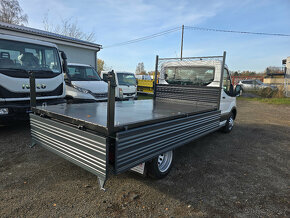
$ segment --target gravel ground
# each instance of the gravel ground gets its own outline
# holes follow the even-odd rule
[[[111,216],[171,217],[190,216],[222,217],[226,216],[243,217],[269,216],[290,217],[290,211],[290,106],[279,106],[250,101],[239,101],[238,106],[238,114],[235,129],[229,134],[218,132],[212,134],[176,150],[175,164],[169,176],[162,180],[152,180],[130,172],[111,177],[106,184],[106,192],[99,190],[96,177],[82,169],[60,158],[40,147],[29,148],[30,140],[28,124],[19,123],[9,127],[0,127],[0,217],[41,217],[56,216],[60,217]]]

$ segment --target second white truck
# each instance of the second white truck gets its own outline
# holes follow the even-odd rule
[[[137,99],[137,81],[135,75],[135,74],[128,72],[122,72],[117,71],[114,75],[115,76],[116,86],[116,93],[115,91],[116,99],[119,100],[124,100],[133,99]],[[101,78],[105,81],[107,81],[109,71],[102,71],[101,74]]]
[[[70,101],[75,102],[73,103],[80,102],[106,101],[108,97],[108,86],[106,82],[102,81],[100,77],[94,68],[91,65],[72,63],[68,63],[68,71],[65,76],[66,86],[66,98]]]

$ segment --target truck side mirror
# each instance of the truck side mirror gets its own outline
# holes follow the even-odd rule
[[[68,71],[67,61],[67,57],[65,53],[62,51],[60,51],[62,60],[63,60],[62,63],[62,68],[64,73],[66,74]]]
[[[165,73],[164,76],[165,81],[168,77],[168,74]]]
[[[235,96],[240,96],[241,88],[242,90],[241,85],[236,85],[235,90]]]
[[[230,90],[229,91],[231,96],[235,96],[233,84],[230,84]]]

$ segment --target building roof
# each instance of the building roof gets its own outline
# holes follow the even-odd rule
[[[86,46],[93,47],[99,49],[103,48],[102,47],[101,45],[94,43],[78,39],[62,35],[46,31],[28,27],[11,24],[0,22],[0,29],[8,30],[17,32],[22,33],[24,33],[32,35],[40,36],[53,39],[67,42],[74,43]]]

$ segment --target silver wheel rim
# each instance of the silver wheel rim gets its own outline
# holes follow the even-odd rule
[[[229,119],[229,125],[228,123],[229,129],[230,131],[232,129],[234,125],[234,120],[232,115]]]
[[[163,173],[167,171],[169,168],[172,162],[173,153],[172,151],[168,151],[168,152],[162,154],[158,156],[158,162],[157,160],[158,166],[159,171]]]

